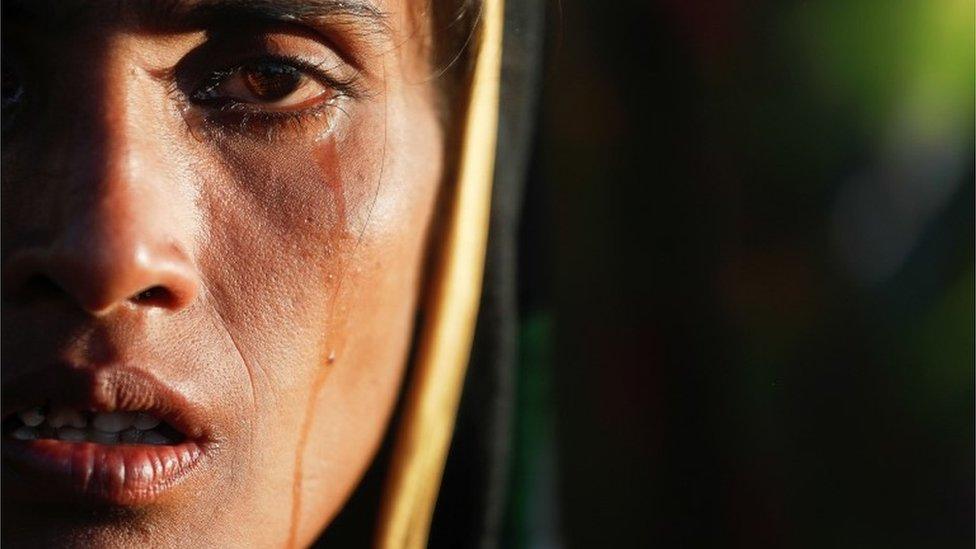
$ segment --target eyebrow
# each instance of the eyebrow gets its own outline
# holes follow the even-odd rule
[[[390,34],[385,13],[368,0],[133,0],[103,4],[97,1],[85,0],[41,2],[36,0],[10,0],[3,2],[4,17],[60,28],[82,26],[94,19],[104,19],[105,9],[116,10],[118,16],[128,8],[140,24],[150,28],[176,28],[205,27],[233,23],[286,23],[315,25],[324,20],[331,20],[344,25],[353,25],[364,34]]]
[[[187,13],[187,20],[194,22],[209,22],[245,19],[249,21],[293,23],[310,22],[327,18],[360,23],[367,30],[379,33],[388,33],[389,29],[386,23],[386,14],[367,0],[200,0],[191,4]],[[186,4],[178,0],[176,4]]]

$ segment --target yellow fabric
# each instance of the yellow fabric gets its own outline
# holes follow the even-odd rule
[[[384,495],[376,544],[381,549],[418,549],[425,547],[450,443],[473,338],[480,299],[487,239],[497,131],[502,43],[503,0],[484,0],[481,17],[481,38],[475,63],[458,172],[458,186],[451,205],[442,255],[436,269],[426,324],[422,328],[414,374],[409,383],[401,426],[396,438],[391,468]]]

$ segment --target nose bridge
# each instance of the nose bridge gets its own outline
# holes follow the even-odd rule
[[[149,76],[123,55],[112,55],[105,59],[99,97],[89,99],[91,132],[71,145],[79,148],[72,154],[84,168],[69,174],[63,184],[70,188],[65,194],[59,233],[51,242],[38,269],[85,309],[95,313],[105,312],[122,303],[131,303],[180,308],[192,301],[196,294],[198,282],[191,255],[192,226],[186,222],[194,217],[184,210],[189,207],[186,189],[181,189],[180,170],[167,161],[168,140],[157,135],[165,121],[160,119],[159,97]]]
[[[165,182],[160,178],[147,178],[146,174],[155,172],[161,176],[167,171],[163,161],[166,143],[159,139],[152,139],[161,124],[157,110],[159,99],[154,93],[158,85],[141,69],[135,66],[135,61],[125,54],[125,48],[119,47],[120,53],[108,56],[102,82],[103,94],[96,108],[96,121],[102,137],[103,161],[101,168],[104,172],[101,183],[106,186],[107,193],[120,192],[141,186],[141,191],[148,192]]]
[[[138,107],[150,101],[140,100],[138,83],[130,82],[135,78],[126,78],[112,89],[107,89],[101,124],[100,160],[94,179],[81,184],[90,187],[77,195],[91,200],[90,208],[80,208],[78,222],[84,226],[89,225],[94,232],[104,239],[114,239],[115,247],[131,247],[146,244],[177,228],[167,223],[166,217],[172,217],[172,207],[177,205],[164,201],[165,196],[173,197],[179,194],[169,187],[175,184],[164,159],[165,140],[151,138],[160,121],[151,119],[151,109]]]

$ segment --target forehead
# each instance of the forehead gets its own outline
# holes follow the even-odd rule
[[[5,0],[3,6],[4,22],[29,23],[38,26],[63,30],[108,25],[123,25],[133,30],[158,31],[175,31],[223,24],[272,23],[306,24],[312,26],[328,24],[341,25],[349,31],[362,35],[376,35],[388,38],[415,32],[417,23],[422,23],[422,11],[413,8],[420,3],[410,0]]]
[[[218,30],[234,33],[241,29],[287,25],[306,28],[323,37],[327,43],[348,47],[350,56],[377,59],[390,55],[399,59],[405,72],[424,71],[428,67],[431,43],[429,38],[430,22],[425,0],[3,0],[3,27],[13,27],[29,33],[36,31],[42,36],[67,39],[76,32],[82,36],[101,35],[108,31],[152,34]]]

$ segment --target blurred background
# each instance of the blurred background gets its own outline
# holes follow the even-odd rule
[[[509,535],[522,547],[974,547],[974,4],[972,0],[808,1],[564,0],[549,5],[541,103],[522,227],[522,368],[519,383],[519,432]]]

